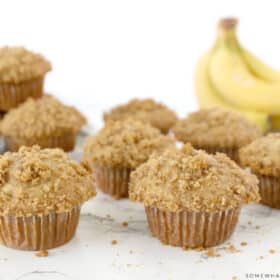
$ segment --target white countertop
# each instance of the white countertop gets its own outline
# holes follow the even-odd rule
[[[241,213],[240,220],[235,232],[230,241],[216,248],[223,248],[215,252],[221,256],[215,257],[208,257],[206,251],[187,251],[180,248],[163,245],[155,238],[151,237],[146,221],[144,210],[141,204],[133,203],[126,199],[116,201],[110,197],[99,192],[96,197],[86,203],[82,209],[82,213],[76,236],[67,244],[58,248],[49,250],[49,257],[37,257],[34,252],[14,250],[1,246],[0,253],[0,280],[9,280],[20,279],[24,280],[43,279],[55,280],[72,279],[78,280],[97,279],[119,280],[156,279],[176,280],[197,279],[231,279],[235,276],[239,279],[258,279],[246,277],[246,273],[263,273],[278,274],[273,279],[280,279],[280,210],[274,210],[264,206],[255,204],[244,207]],[[81,145],[82,137],[80,137],[77,148],[72,156],[78,159],[81,155]],[[241,246],[240,242],[247,242],[247,246]],[[116,240],[118,244],[112,245],[111,240]],[[230,245],[234,245],[235,251],[230,250]],[[128,222],[128,226],[124,226],[122,222]]]

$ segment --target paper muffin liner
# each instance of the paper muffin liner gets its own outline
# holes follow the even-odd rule
[[[224,153],[230,158],[236,162],[238,163],[239,162],[239,158],[238,149],[236,148],[229,148],[223,147],[225,148],[219,147],[202,147],[196,146],[197,149],[202,149],[206,151],[207,153],[214,154],[218,152],[220,153]]]
[[[164,244],[186,248],[204,248],[214,246],[225,242],[232,234],[238,221],[240,211],[240,207],[223,211],[213,212],[202,212],[186,211],[177,212],[163,211],[154,207],[145,207],[148,222],[152,235],[156,237]]]
[[[24,101],[29,97],[38,98],[42,96],[43,94],[44,77],[39,77],[41,78],[34,79],[16,84],[17,83],[0,83],[0,111],[7,111],[17,106]]]
[[[76,135],[71,133],[72,134],[67,134],[59,136],[51,136],[39,138],[33,138],[27,139],[23,138],[9,137],[8,136],[4,137],[7,149],[11,151],[16,151],[22,146],[31,146],[36,144],[41,146],[43,148],[60,148],[67,152],[73,150],[75,146]]]
[[[121,198],[128,197],[128,187],[130,176],[131,170],[128,168],[116,168],[94,165],[93,169],[96,176],[97,183],[99,187],[103,192],[111,195],[118,199]]]
[[[39,250],[50,249],[62,245],[72,239],[75,233],[79,221],[80,211],[80,207],[78,206],[67,212],[57,213],[53,212],[46,215],[38,215],[17,217],[15,216],[0,216],[0,239],[4,246],[22,250]]]
[[[269,176],[258,175],[259,183],[259,188],[261,199],[261,203],[269,206],[275,208],[280,208],[280,178]]]

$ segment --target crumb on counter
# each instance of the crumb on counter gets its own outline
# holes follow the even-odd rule
[[[118,242],[117,240],[112,240],[111,243],[112,245],[116,245]]]
[[[246,242],[241,242],[240,245],[243,246],[247,246],[249,244]]]
[[[34,254],[38,257],[47,257],[49,254],[47,250],[41,250],[37,252]]]
[[[270,249],[269,252],[271,254],[275,254],[276,252],[276,250],[272,249]]]
[[[122,224],[123,227],[127,227],[128,226],[128,222],[127,221],[123,221]]]

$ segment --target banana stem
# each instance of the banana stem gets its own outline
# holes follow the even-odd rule
[[[239,19],[231,17],[233,18],[225,18],[221,19],[218,23],[218,27],[222,29],[228,30],[229,29],[235,29],[238,23],[238,20]]]

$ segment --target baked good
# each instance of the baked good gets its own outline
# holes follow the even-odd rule
[[[43,92],[44,78],[46,73],[51,70],[51,66],[50,62],[40,55],[32,52],[22,47],[2,47],[0,50],[0,111],[7,111],[17,106],[29,97],[37,98],[42,96]]]
[[[105,192],[117,198],[126,197],[128,196],[128,184],[130,176],[130,172],[146,161],[153,152],[159,152],[163,150],[167,147],[175,145],[174,140],[168,136],[162,135],[159,130],[148,125],[134,120],[129,119],[124,121],[107,122],[104,128],[95,135],[88,138],[85,143],[83,159],[93,168],[93,171],[96,175],[99,187]]]
[[[37,144],[45,148],[61,148],[68,152],[74,148],[76,136],[79,131],[86,121],[85,117],[75,108],[65,105],[51,95],[45,95],[39,99],[29,99],[18,107],[9,111],[1,122],[0,129],[4,137],[7,144],[7,148],[12,151],[17,151],[22,146],[30,146]]]
[[[27,250],[41,250],[56,247],[65,243],[71,239],[75,233],[79,219],[80,208],[84,201],[95,195],[95,180],[87,168],[80,164],[68,158],[66,154],[60,149],[42,149],[38,146],[31,147],[21,147],[19,151],[14,153],[8,152],[0,156],[0,236],[2,243],[6,246],[18,249]]]
[[[155,101],[152,99],[133,99],[125,104],[114,107],[112,110],[104,114],[104,121],[113,120],[124,120],[128,118],[133,118],[139,121],[150,124],[150,125],[159,129],[164,134],[168,133],[169,129],[176,123],[177,117],[175,113],[170,109],[164,105]]]
[[[256,174],[259,179],[259,186],[261,198],[261,203],[262,203],[274,208],[280,208],[280,133],[271,133],[267,135],[257,139],[248,145],[241,148],[239,152],[240,160],[241,164],[246,167],[249,167],[254,174]]]
[[[242,169],[225,155],[221,153],[212,156],[201,150],[194,150],[189,143],[179,149],[169,149],[159,155],[154,155],[145,163],[132,172],[129,187],[129,196],[131,200],[140,202],[144,204],[150,229],[153,235],[166,244],[188,248],[207,247],[219,244],[228,239],[233,232],[238,220],[241,204],[259,200],[258,183],[256,176],[248,173]]]
[[[254,140],[262,135],[261,130],[257,126],[241,116],[237,113],[220,108],[209,108],[197,111],[190,114],[184,119],[178,121],[172,129],[176,138],[185,143],[190,142],[196,149],[202,149],[210,153],[222,152],[228,155],[233,160],[238,161],[238,149]]]

